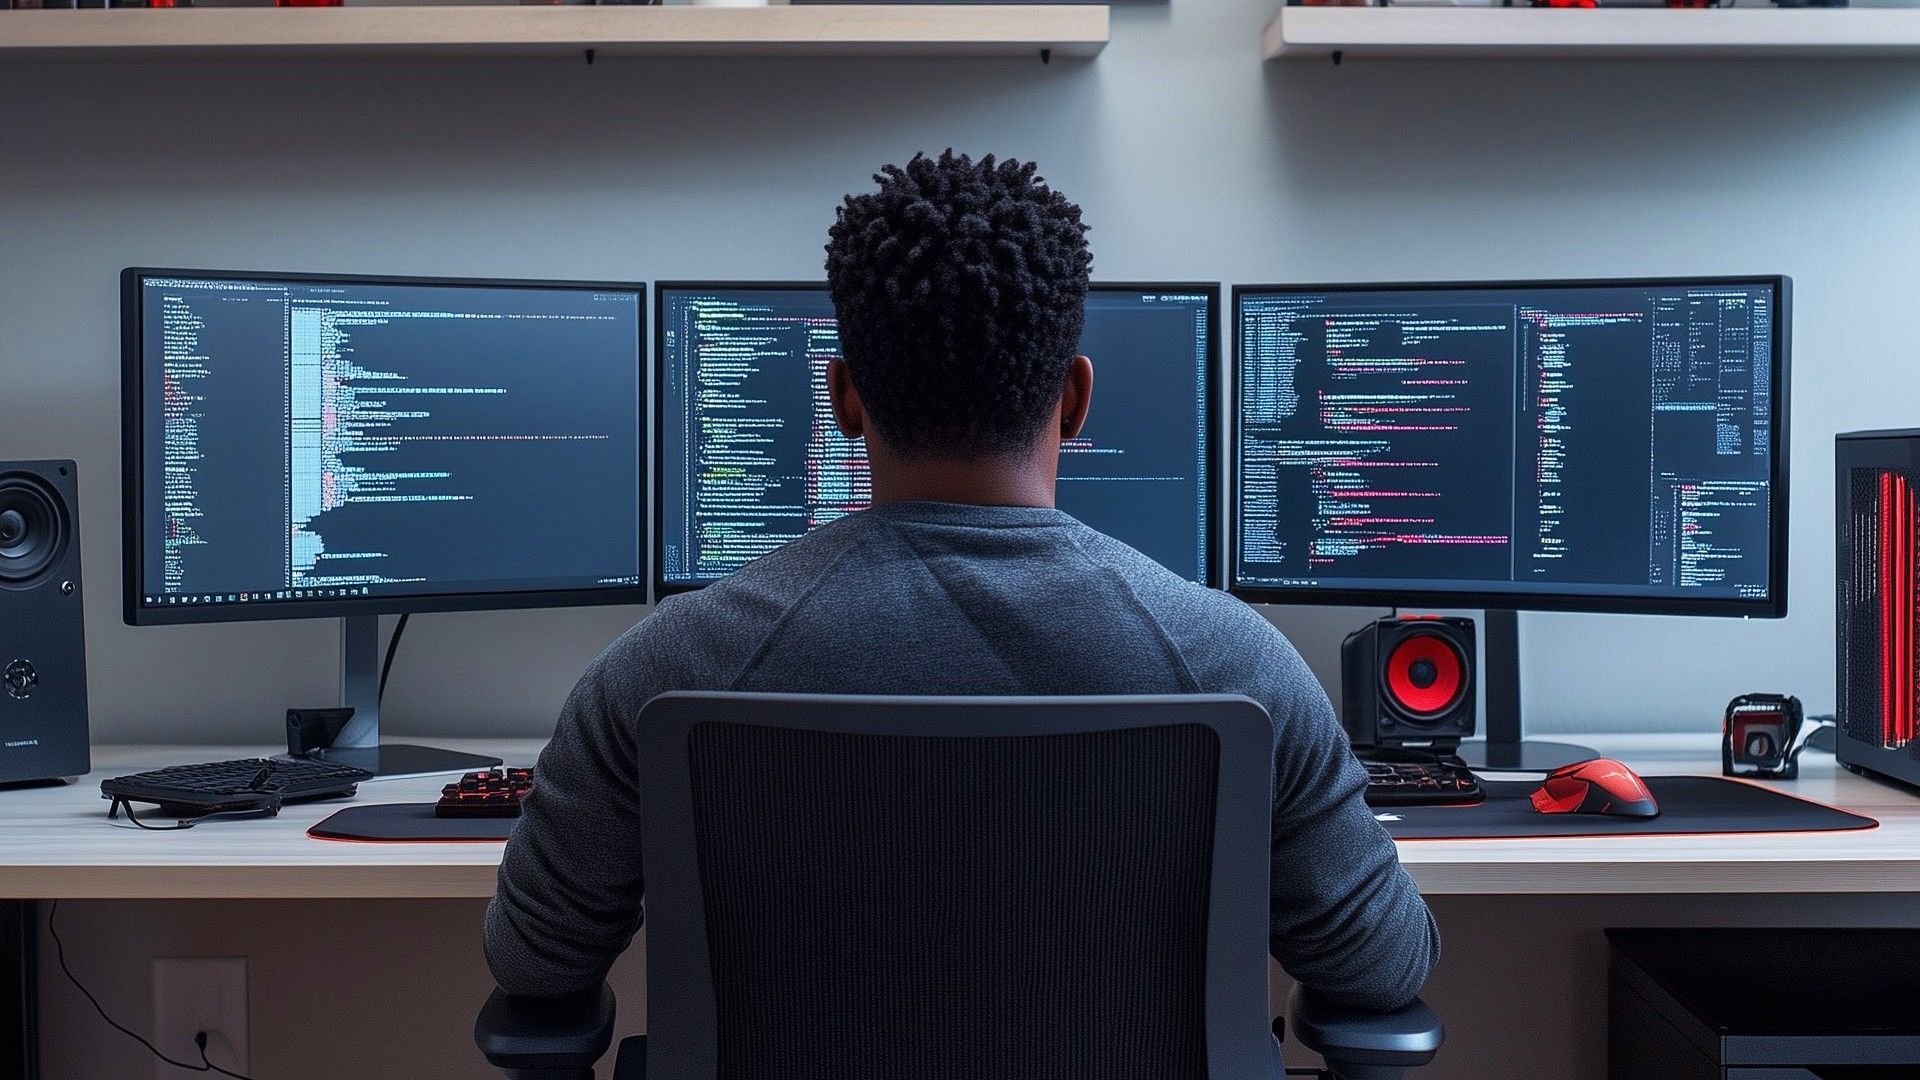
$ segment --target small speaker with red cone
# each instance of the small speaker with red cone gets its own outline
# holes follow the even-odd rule
[[[1343,723],[1355,748],[1410,747],[1450,752],[1475,732],[1476,714],[1473,678],[1476,665],[1475,622],[1463,617],[1411,616],[1375,621],[1349,635],[1342,645]]]

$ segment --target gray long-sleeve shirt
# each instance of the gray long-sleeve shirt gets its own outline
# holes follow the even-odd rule
[[[1227,595],[1186,582],[1145,556],[1055,510],[907,502],[877,508],[833,522],[698,593],[671,597],[610,647],[580,679],[538,764],[536,788],[507,847],[486,926],[486,957],[500,987],[518,994],[558,994],[597,985],[640,926],[643,894],[635,737],[636,716],[651,697],[669,690],[1008,695],[1241,693],[1264,705],[1276,722],[1271,953],[1296,980],[1350,1004],[1387,1009],[1414,997],[1438,954],[1431,915],[1362,798],[1365,779],[1323,690],[1286,639],[1260,616]]]

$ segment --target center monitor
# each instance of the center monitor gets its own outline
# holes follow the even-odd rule
[[[825,284],[662,284],[657,295],[658,398],[657,585],[663,593],[706,585],[811,530],[869,505],[872,491],[863,442],[840,435],[830,409],[825,370],[841,354],[834,307]],[[1129,544],[1187,579],[1212,585],[1217,406],[1217,286],[1186,284],[1098,284],[1090,289],[1080,350],[1094,360],[1093,406],[1084,432],[1062,447],[1057,506],[1087,525]]]

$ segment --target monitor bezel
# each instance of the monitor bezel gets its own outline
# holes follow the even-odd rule
[[[1206,388],[1207,460],[1206,541],[1204,551],[1206,588],[1222,588],[1225,573],[1222,530],[1226,479],[1225,470],[1227,433],[1223,421],[1223,348],[1221,343],[1223,287],[1221,282],[1166,281],[1090,281],[1089,292],[1200,292],[1208,297]],[[664,573],[666,456],[664,441],[667,401],[664,357],[665,295],[668,291],[735,290],[788,291],[827,289],[826,281],[656,281],[654,285],[654,424],[653,587],[656,598],[703,589],[726,578],[696,583],[667,581]],[[1096,357],[1095,402],[1099,401]]]
[[[1231,292],[1230,450],[1223,455],[1231,464],[1224,576],[1227,592],[1249,603],[1430,609],[1467,609],[1762,618],[1783,618],[1787,613],[1790,445],[1791,279],[1788,275],[1740,275],[1467,281],[1236,284]],[[1776,300],[1772,331],[1773,356],[1768,597],[1758,599],[1667,596],[1611,596],[1576,590],[1544,593],[1498,590],[1415,590],[1378,587],[1242,585],[1236,580],[1241,565],[1240,478],[1242,375],[1242,303],[1245,296],[1293,293],[1360,293],[1432,290],[1755,286],[1772,287]]]
[[[202,624],[399,614],[647,604],[650,579],[647,501],[646,384],[648,299],[645,282],[421,276],[218,270],[136,266],[121,271],[122,405],[122,614],[129,626]],[[461,286],[563,290],[600,289],[634,294],[638,306],[636,432],[638,454],[637,584],[585,588],[399,595],[305,601],[279,601],[157,608],[144,606],[144,566],[142,540],[145,507],[141,489],[145,461],[143,392],[145,384],[142,351],[142,283],[147,277],[359,285]]]

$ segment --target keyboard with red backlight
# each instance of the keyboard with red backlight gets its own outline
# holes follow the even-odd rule
[[[1363,762],[1369,776],[1364,801],[1371,807],[1435,805],[1472,805],[1485,801],[1485,793],[1476,776],[1465,766],[1439,760],[1421,762],[1405,761],[1387,762],[1368,760]]]
[[[443,818],[495,818],[520,816],[522,801],[533,788],[532,770],[524,768],[505,768],[468,773],[457,782],[445,785],[435,809],[435,816]]]

